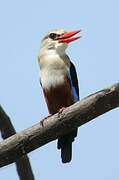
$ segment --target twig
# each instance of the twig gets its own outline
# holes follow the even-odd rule
[[[119,107],[119,83],[117,83],[112,86],[95,93],[83,99],[77,103],[71,106],[66,108],[62,113],[60,112],[48,118],[43,123],[39,123],[30,128],[27,129],[17,134],[12,136],[0,143],[0,167],[7,165],[14,162],[19,158],[24,155],[47,143],[60,137],[66,134],[76,128],[84,124],[114,108]]]
[[[21,157],[19,157],[21,158],[16,161],[16,166],[17,170],[20,180],[34,180],[34,178],[33,174],[29,160],[29,157],[28,159],[27,155]],[[2,138],[5,139],[13,135],[14,134],[16,134],[16,132],[10,120],[10,119],[1,106],[0,107],[0,129]]]

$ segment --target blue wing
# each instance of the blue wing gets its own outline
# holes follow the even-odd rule
[[[70,67],[68,71],[68,76],[71,87],[71,90],[74,98],[74,102],[77,102],[79,99],[79,89],[77,75],[75,67],[73,63],[71,61],[70,63]]]

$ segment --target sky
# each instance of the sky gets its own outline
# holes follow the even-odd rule
[[[65,0],[58,1],[54,0],[46,1],[32,0],[19,0],[21,1],[14,0],[4,1],[0,1],[0,103],[9,116],[17,132],[19,132],[37,123],[44,117],[48,115],[47,107],[45,103],[42,91],[39,82],[39,69],[37,61],[37,57],[39,52],[40,42],[43,36],[49,31],[53,29],[64,29],[68,31],[83,29],[82,38],[74,42],[72,42],[67,50],[67,52],[76,67],[80,88],[80,97],[81,99],[87,96],[111,85],[119,81],[118,75],[119,63],[119,0],[89,0],[82,0],[84,1],[76,0],[71,1]],[[56,147],[56,141],[51,142],[44,146],[28,154],[36,180],[43,180],[55,179],[59,180],[64,179],[73,180],[71,179],[92,180],[119,179],[119,144],[118,140],[119,132],[119,109],[117,108],[103,115],[84,125],[79,128],[78,136],[73,144],[73,158],[71,163],[65,164],[61,164],[60,153]],[[18,180],[15,165],[12,164],[0,169],[0,179],[8,180],[8,176],[13,180]]]

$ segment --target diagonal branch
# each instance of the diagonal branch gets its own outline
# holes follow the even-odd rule
[[[43,123],[39,123],[30,128],[27,129],[17,134],[12,136],[0,143],[0,167],[7,165],[14,162],[19,158],[24,155],[49,142],[56,139],[69,132],[75,128],[80,126],[103,114],[112,109],[119,107],[119,83],[113,85],[112,86],[102,90],[83,99],[77,103],[72,105],[73,106],[68,107],[62,112],[60,112],[48,118]]]
[[[27,155],[20,157],[19,160],[16,160],[16,166],[17,170],[20,180],[24,180],[28,179],[30,180],[34,180],[34,178],[33,174],[29,160],[29,157],[28,159]],[[16,134],[16,132],[10,120],[10,119],[1,106],[0,107],[0,128],[1,134],[3,139],[5,139],[15,134]]]

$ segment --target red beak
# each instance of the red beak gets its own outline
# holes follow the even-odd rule
[[[67,32],[63,34],[56,38],[54,39],[57,40],[62,43],[69,43],[82,37],[80,35],[79,37],[69,38],[75,35],[80,32],[82,31],[80,30],[76,30],[78,31],[68,32]]]

